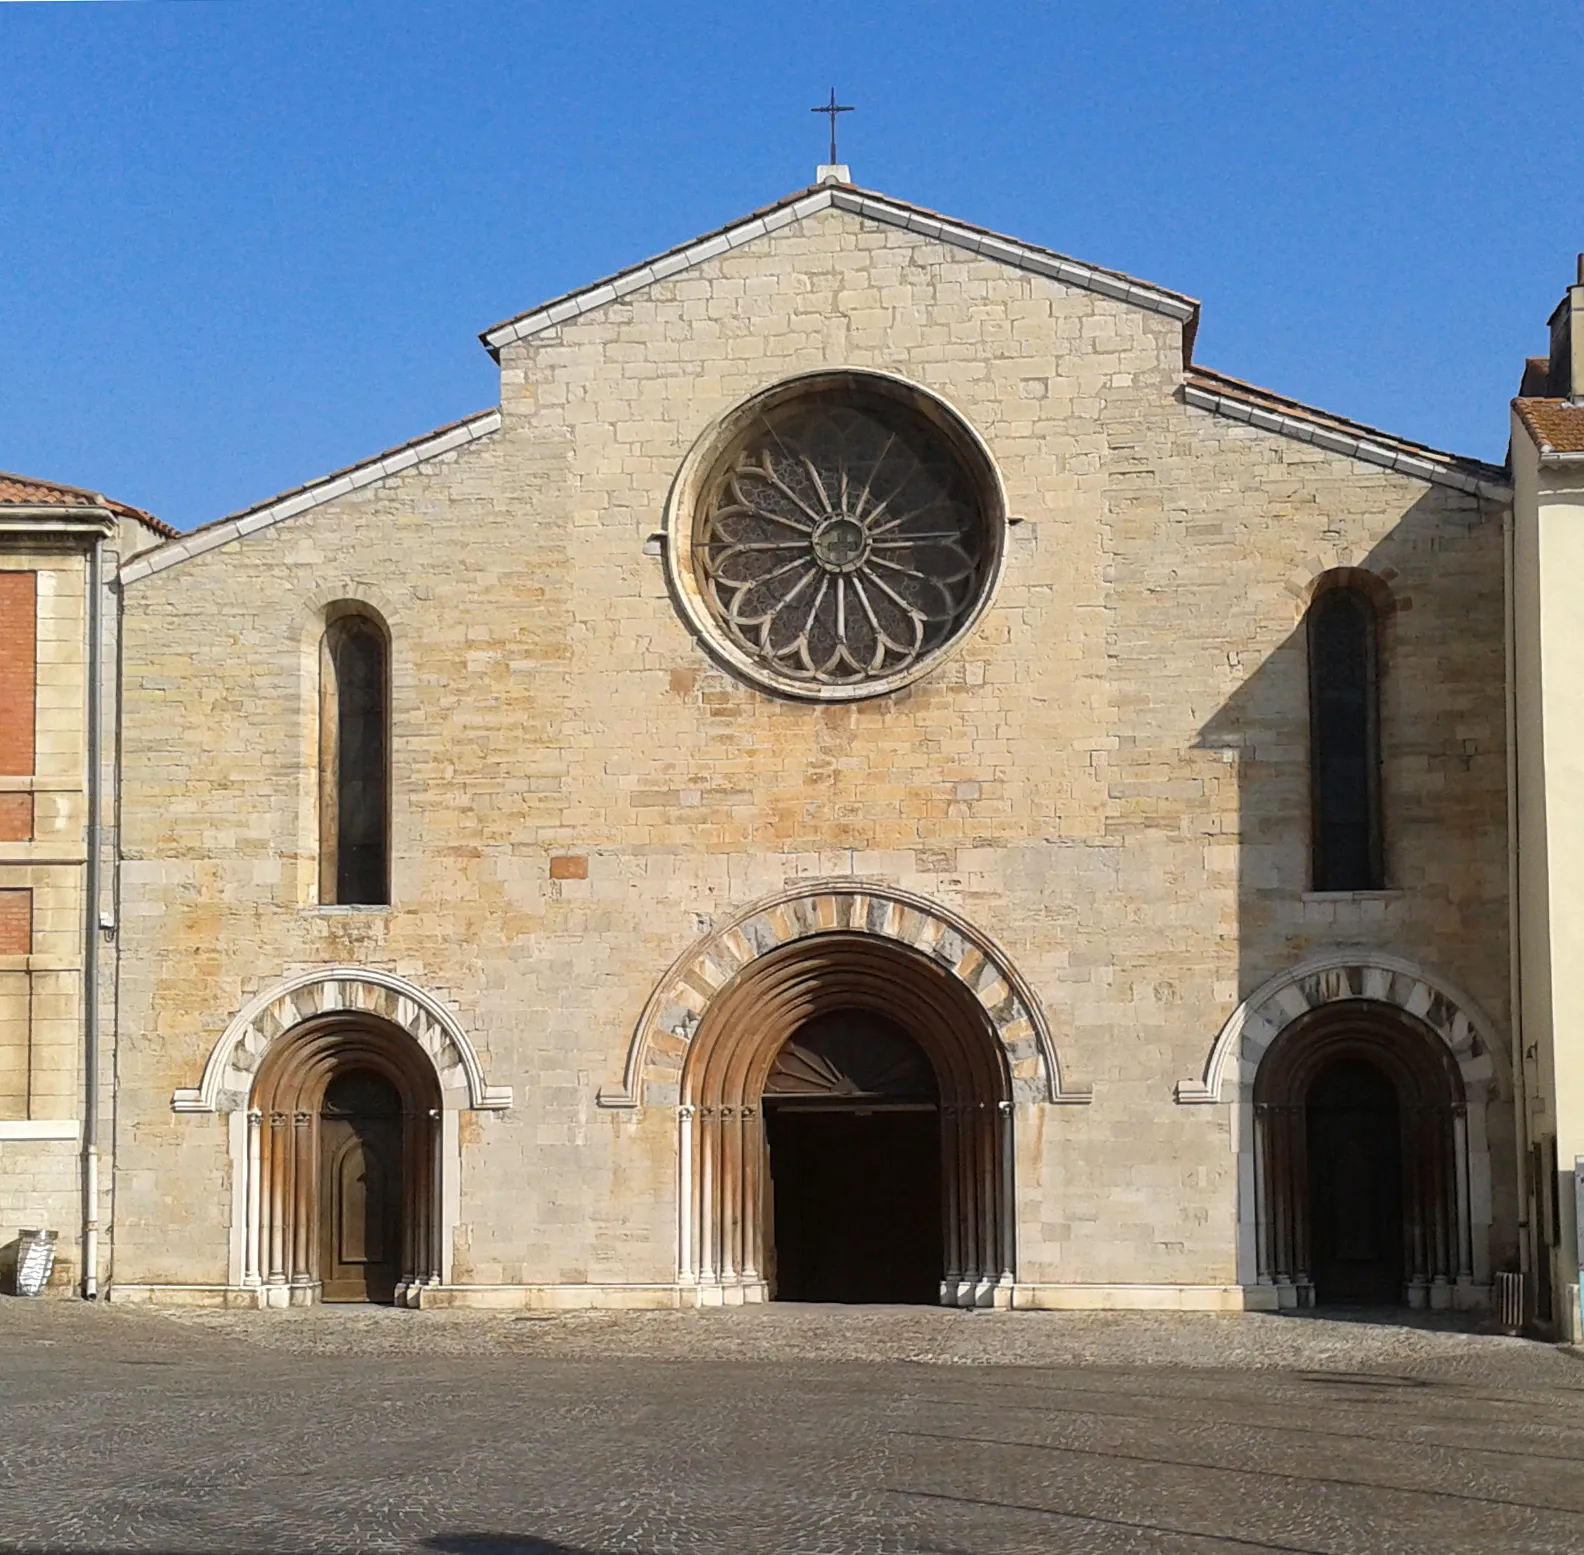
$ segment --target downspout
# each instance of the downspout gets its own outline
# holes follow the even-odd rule
[[[1514,511],[1510,505],[1503,511],[1504,636],[1508,914],[1509,952],[1509,1020],[1516,1162],[1516,1201],[1520,1223],[1519,1252],[1521,1269],[1527,1274],[1536,1274],[1534,1208],[1529,1208],[1529,1127],[1526,1068],[1522,1036],[1522,969],[1521,946],[1518,734],[1516,667],[1516,540]],[[1534,1296],[1525,1295],[1526,1306]]]
[[[94,538],[89,566],[86,657],[87,765],[85,788],[86,816],[86,844],[83,970],[84,1065],[82,1295],[89,1301],[98,1297],[99,1207],[99,1001],[98,968],[101,831],[100,799],[102,750],[102,579],[104,536]]]

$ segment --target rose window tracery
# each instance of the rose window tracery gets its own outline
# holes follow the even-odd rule
[[[979,485],[950,439],[914,407],[876,393],[826,391],[799,395],[753,418],[718,460],[697,514],[693,543],[696,579],[710,613],[734,646],[783,681],[818,688],[858,687],[903,676],[949,642],[979,606],[995,559]]]

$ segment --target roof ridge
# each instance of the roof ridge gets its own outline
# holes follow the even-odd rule
[[[733,221],[546,301],[487,328],[478,336],[494,356],[506,344],[577,316],[811,214],[832,206],[881,220],[890,217],[895,225],[1078,285],[1167,313],[1185,322],[1187,340],[1191,342],[1200,309],[1199,301],[1181,292],[941,213],[889,195],[850,184],[828,182],[805,187]]]

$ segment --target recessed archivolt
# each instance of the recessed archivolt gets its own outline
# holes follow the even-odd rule
[[[1400,1009],[1433,1031],[1445,1044],[1458,1066],[1468,1098],[1499,1096],[1507,1091],[1508,1067],[1494,1026],[1469,996],[1451,984],[1408,961],[1384,955],[1343,950],[1314,959],[1269,979],[1239,1005],[1218,1033],[1201,1079],[1179,1081],[1175,1096],[1180,1103],[1209,1103],[1248,1098],[1262,1057],[1281,1031],[1301,1016],[1325,1006],[1352,1000],[1366,1000]],[[1231,1096],[1225,1092],[1228,1080],[1237,1088]]]
[[[274,1042],[308,1019],[340,1013],[375,1016],[409,1033],[432,1062],[440,1085],[443,1106],[449,1109],[501,1110],[512,1105],[512,1089],[487,1085],[478,1056],[454,1015],[430,995],[396,975],[360,967],[331,967],[300,974],[258,995],[233,1019],[211,1051],[198,1088],[177,1090],[171,1104],[177,1112],[232,1112],[246,1107],[259,1066]]]
[[[1093,1092],[1064,1083],[1051,1033],[1034,994],[996,944],[957,915],[925,898],[883,886],[846,880],[811,883],[764,900],[742,912],[732,923],[696,942],[670,969],[652,995],[633,1031],[621,1086],[600,1090],[601,1106],[678,1105],[684,1058],[711,1000],[741,969],[780,946],[824,934],[866,934],[911,948],[949,971],[979,1002],[1004,1049],[1015,1100],[1087,1104]]]

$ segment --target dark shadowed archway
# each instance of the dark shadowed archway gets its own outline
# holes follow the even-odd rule
[[[953,1305],[989,1305],[1009,1298],[1014,1269],[1010,1107],[1011,1087],[1004,1052],[979,1001],[945,967],[911,949],[869,934],[836,932],[803,938],[755,959],[712,998],[688,1050],[682,1077],[682,1179],[688,1201],[680,1276],[723,1301],[763,1300],[771,1292],[777,1246],[773,1225],[776,1201],[765,1122],[767,1104],[783,1159],[797,1158],[807,1171],[822,1132],[826,1150],[846,1154],[849,1173],[877,1155],[876,1134],[890,1131],[895,1145],[917,1160],[926,1137],[938,1166],[938,1187],[933,1192],[939,1242],[914,1238],[899,1253],[908,1270],[902,1288],[920,1294],[919,1266],[928,1247],[935,1273],[933,1298]],[[827,1266],[842,1250],[833,1244],[832,1227],[804,1224],[802,1248],[820,1243]],[[822,1125],[791,1121],[800,1110],[815,1113],[823,1086],[825,1115],[847,1121]],[[874,1114],[930,1120],[872,1126]],[[797,1200],[805,1222],[819,1194]],[[872,1269],[847,1289],[882,1289],[865,1283]],[[858,1112],[870,1111],[870,1128],[858,1129]],[[909,1049],[923,1064],[907,1075]],[[852,1105],[868,1089],[869,1108]]]
[[[1254,1082],[1260,1279],[1292,1290],[1296,1304],[1354,1302],[1449,1307],[1457,1287],[1472,1280],[1466,1101],[1457,1063],[1443,1042],[1400,1008],[1354,999],[1312,1011],[1286,1027],[1264,1056]]]

